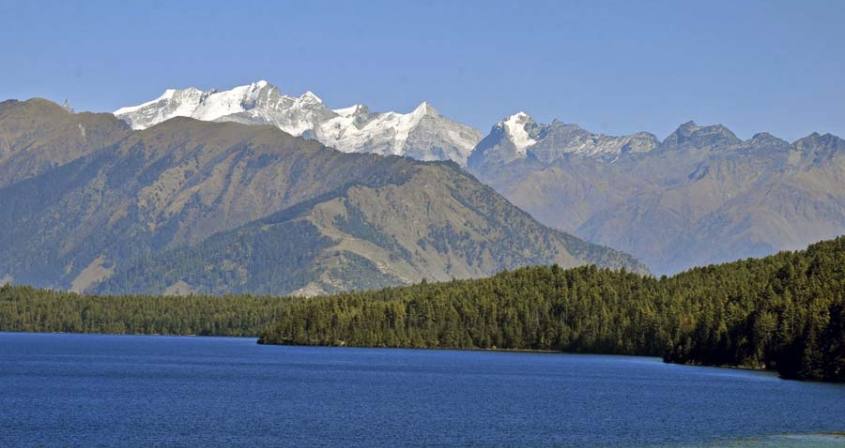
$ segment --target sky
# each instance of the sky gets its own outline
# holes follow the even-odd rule
[[[723,123],[744,139],[764,130],[791,141],[815,131],[845,136],[845,0],[694,1],[380,1],[98,1],[0,1],[0,99],[42,97],[61,102],[67,99],[76,110],[107,111],[157,98],[166,88],[194,87],[225,89],[264,78],[292,96],[311,89],[333,109],[363,102],[376,111],[411,111],[420,101],[428,101],[444,115],[487,132],[500,119],[518,111],[525,111],[542,123],[556,119],[613,135],[649,130],[662,139],[683,122],[693,120],[700,124]]]

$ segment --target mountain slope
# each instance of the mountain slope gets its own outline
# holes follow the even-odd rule
[[[81,113],[77,114],[71,113],[55,103],[40,99],[33,99],[26,101],[11,100],[0,102],[0,187],[37,175],[57,166],[62,165],[98,149],[112,144],[126,137],[130,131],[128,126],[109,114]]]
[[[413,173],[397,182],[355,183],[234,230],[215,235],[197,246],[179,249],[147,258],[117,273],[96,291],[101,292],[129,291],[154,293],[193,292],[250,292],[311,295],[358,289],[366,289],[431,280],[480,277],[519,266],[556,263],[567,267],[587,263],[645,271],[644,267],[626,255],[583,242],[565,234],[547,229],[453,165],[419,163]]]
[[[633,254],[658,273],[673,273],[692,266],[766,255],[785,249],[794,250],[816,241],[845,233],[845,155],[841,138],[816,134],[791,144],[765,133],[743,142],[724,126],[700,126],[688,121],[661,143],[640,134],[618,137],[614,145],[600,145],[604,150],[571,151],[573,139],[551,141],[538,136],[536,142],[525,149],[525,156],[504,160],[494,153],[508,150],[507,143],[477,147],[470,159],[470,169],[478,177],[545,224]],[[608,138],[595,134],[584,139],[596,145]],[[483,142],[502,133],[496,127]],[[530,131],[541,126],[529,124],[524,128]],[[549,151],[559,156],[548,157]]]
[[[189,88],[180,90],[170,89],[157,99],[135,106],[125,107],[115,111],[115,115],[130,124],[133,129],[143,129],[175,117],[189,117],[206,121],[231,121],[249,124],[271,124],[294,136],[303,136],[316,139],[326,145],[345,152],[365,152],[386,155],[405,155],[421,160],[452,160],[463,165],[472,149],[480,138],[480,133],[472,128],[447,119],[427,103],[423,102],[413,111],[407,114],[393,112],[371,113],[366,106],[359,105],[333,110],[324,105],[321,99],[309,91],[298,98],[282,94],[278,88],[264,81],[254,83],[223,91]]]
[[[212,123],[177,117],[142,131],[135,131],[117,143],[92,152],[59,167],[0,189],[0,240],[6,255],[0,259],[0,280],[85,291],[140,260],[183,247],[202,245],[210,236],[235,229],[300,204],[342,191],[355,192],[356,206],[367,217],[381,216],[382,232],[398,238],[399,229],[427,229],[432,225],[459,244],[466,234],[450,232],[469,225],[463,222],[478,214],[491,220],[490,235],[475,234],[478,254],[487,246],[502,262],[473,261],[468,253],[461,258],[432,261],[424,258],[410,260],[399,274],[390,274],[389,284],[450,276],[484,275],[497,269],[535,260],[558,261],[569,266],[595,259],[609,265],[619,262],[635,270],[639,265],[604,248],[590,245],[543,227],[451,164],[428,164],[401,157],[383,157],[371,154],[346,154],[323,147],[319,143],[290,136],[273,126],[251,126],[235,123]],[[320,247],[324,238],[337,240],[332,231],[345,231],[334,222],[346,215],[340,212],[334,219],[310,217],[318,230],[305,236],[284,231],[277,236],[292,248]],[[419,202],[414,206],[453,210],[452,214],[439,217],[409,213],[390,219],[386,209],[397,213],[404,203],[413,203],[413,187],[432,190],[427,203]],[[440,194],[450,178],[438,178],[445,170],[461,178],[464,202],[451,201],[449,207],[437,203],[449,199]],[[532,239],[516,239],[514,243],[495,246],[492,241],[504,234],[507,225],[526,226]],[[381,251],[349,250],[375,263],[405,255],[399,247],[391,247]],[[464,195],[484,190],[495,211],[479,212],[490,205],[471,201]],[[290,289],[275,289],[276,281],[250,283],[241,290],[257,289],[283,293]],[[302,259],[301,269],[314,271],[318,258]],[[540,236],[557,241],[547,249],[536,245]],[[395,185],[407,185],[405,189],[377,201]],[[217,286],[199,284],[192,287],[218,291]],[[347,231],[348,241],[367,240]],[[313,210],[333,210],[330,201]],[[271,267],[271,276],[289,275]],[[507,224],[509,217],[522,217],[514,224]],[[249,258],[250,251],[263,249],[250,245],[245,256]],[[204,266],[204,260],[196,258],[196,266]],[[475,216],[476,227],[484,220]],[[299,257],[294,250],[284,255]],[[354,184],[362,187],[345,190]],[[367,201],[377,204],[366,208]]]
[[[317,143],[294,138],[272,127],[204,123],[189,119],[176,119],[130,136],[118,145],[106,148],[38,176],[0,189],[0,223],[7,231],[0,235],[0,245],[11,255],[0,260],[0,277],[40,285],[83,289],[111,273],[117,264],[138,256],[180,245],[196,243],[217,232],[230,229],[331,190],[349,181],[401,174],[401,165],[412,163],[401,158],[386,159],[371,155],[352,156],[325,149]]]

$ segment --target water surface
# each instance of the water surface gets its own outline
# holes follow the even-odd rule
[[[845,439],[815,434],[845,431],[845,385],[785,381],[767,373],[663,364],[657,358],[521,353],[262,346],[247,338],[222,338],[0,333],[0,446],[201,446],[392,447],[396,446],[541,447],[598,446],[619,447],[662,446],[843,446]]]

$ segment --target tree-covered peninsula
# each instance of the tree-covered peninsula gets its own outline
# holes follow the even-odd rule
[[[787,378],[845,381],[845,237],[812,245],[806,250],[694,269],[675,276],[658,279],[626,272],[587,267],[565,270],[554,267],[531,267],[503,273],[487,279],[431,284],[291,302],[283,309],[279,321],[260,336],[262,343],[443,348],[521,349],[662,356],[668,362],[774,369]]]

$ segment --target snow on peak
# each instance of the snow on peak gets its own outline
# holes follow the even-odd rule
[[[370,147],[370,152],[388,155],[404,155],[406,151],[406,143],[410,135],[417,127],[430,108],[424,101],[410,113],[404,114],[395,112],[377,113],[370,117],[366,113],[366,106],[356,105],[334,111],[338,117],[323,123],[318,130],[325,144],[344,150],[348,148],[355,148],[350,152],[361,152],[354,149]]]
[[[118,109],[114,114],[131,125],[133,129],[144,129],[174,117],[183,116],[208,121],[233,121],[250,124],[271,124],[294,136],[309,135],[326,145],[347,152],[368,152],[388,155],[405,155],[423,160],[440,160],[451,159],[463,165],[481,136],[476,130],[443,117],[427,102],[422,102],[411,112],[405,114],[396,112],[370,113],[366,106],[359,104],[335,110],[329,109],[317,95],[309,90],[297,97],[284,95],[279,89],[266,81],[262,80],[227,90],[169,89],[157,99],[135,106]]]
[[[160,97],[155,100],[135,106],[118,109],[114,114],[128,123],[135,129],[144,129],[171,118],[183,116],[208,121],[237,121],[251,123],[271,123],[294,135],[300,135],[331,114],[322,104],[321,99],[311,92],[307,92],[299,97],[284,96],[275,86],[264,80],[251,83],[220,91],[214,89],[203,91],[192,87],[180,90],[169,89]]]
[[[420,116],[425,115],[438,115],[437,111],[431,104],[426,101],[422,101],[412,112],[412,114]]]
[[[364,114],[368,113],[366,105],[361,104],[356,104],[345,108],[335,109],[332,111],[341,117],[348,117],[358,115],[364,113]]]
[[[526,129],[527,125],[533,123],[533,119],[525,112],[519,112],[512,115],[503,121],[502,125],[509,139],[517,149],[517,152],[523,155],[527,153],[527,148],[537,143],[529,134]]]
[[[476,130],[443,117],[427,102],[422,102],[410,113],[387,112],[381,113],[370,113],[366,106],[357,105],[335,110],[337,116],[321,124],[316,133],[320,141],[329,146],[348,152],[368,152],[385,155],[402,155],[422,160],[452,160],[464,166],[470,153],[482,136]]]
[[[322,103],[322,99],[315,94],[311,91],[309,90],[304,93],[300,98],[299,96],[299,100],[303,102]]]

